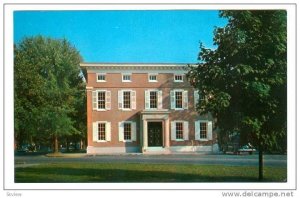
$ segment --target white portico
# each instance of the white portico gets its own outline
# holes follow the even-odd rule
[[[143,153],[152,152],[165,153],[169,153],[170,143],[170,134],[169,127],[170,123],[169,118],[169,114],[170,112],[166,109],[162,109],[160,110],[151,110],[147,111],[147,110],[142,111],[140,115],[141,115],[141,141],[140,139],[141,145],[141,150]]]

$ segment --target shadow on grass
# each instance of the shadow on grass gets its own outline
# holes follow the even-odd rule
[[[188,173],[162,171],[132,170],[114,168],[112,169],[107,168],[103,169],[95,168],[77,168],[45,167],[41,167],[37,169],[33,167],[28,167],[26,168],[17,168],[16,173],[15,182],[18,183],[91,183],[95,182],[102,183],[124,183],[137,182],[141,183],[160,182],[170,182],[168,183],[177,182],[258,182],[256,175],[252,176],[247,175],[238,176],[240,175],[230,175],[226,174],[221,176],[213,173],[202,173],[199,171],[192,174]],[[274,182],[271,180],[266,180],[263,182]]]

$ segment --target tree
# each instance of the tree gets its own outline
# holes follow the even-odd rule
[[[287,76],[286,72],[287,68],[287,28],[287,22],[286,11],[280,10],[254,10],[246,11],[220,11],[220,17],[224,17],[228,20],[228,24],[222,28],[216,28],[214,32],[214,43],[216,50],[205,48],[203,44],[200,45],[199,62],[196,66],[190,66],[188,76],[194,87],[198,89],[203,99],[198,104],[198,109],[200,113],[211,112],[217,119],[217,126],[220,130],[220,134],[235,131],[240,131],[242,141],[253,143],[259,150],[259,179],[263,180],[263,152],[274,148],[286,150],[287,118]]]
[[[83,119],[75,117],[74,115],[83,111],[84,105],[78,105],[79,101],[85,103],[83,95],[84,91],[84,84],[80,70],[79,64],[81,60],[79,52],[66,40],[57,40],[38,36],[36,37],[26,38],[16,45],[14,51],[14,85],[15,93],[14,97],[15,101],[15,138],[19,145],[24,139],[31,142],[35,139],[46,139],[51,137],[54,147],[54,151],[58,153],[58,138],[67,135],[77,133],[84,133],[83,128],[78,128]]]

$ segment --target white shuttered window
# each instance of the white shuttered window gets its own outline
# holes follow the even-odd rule
[[[106,121],[96,121],[98,122],[93,122],[93,141],[96,142],[104,142],[111,141],[111,123]]]
[[[105,90],[96,90],[92,91],[92,106],[93,110],[98,111],[103,111],[110,110],[111,108],[111,91]]]
[[[212,135],[212,121],[200,120],[199,121],[195,121],[195,140],[202,140],[206,141],[208,140],[212,140],[213,136]]]

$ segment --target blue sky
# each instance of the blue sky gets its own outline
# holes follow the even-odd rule
[[[198,10],[152,10],[126,11],[121,11],[18,11],[14,12],[14,42],[18,44],[24,37],[38,35],[56,38],[65,38],[71,42],[80,52],[85,62],[124,62],[129,63],[133,62],[146,63],[196,63],[199,50],[199,42],[201,41],[206,47],[213,48],[213,31],[215,26],[222,27],[226,25],[226,20],[218,17],[218,11]]]

